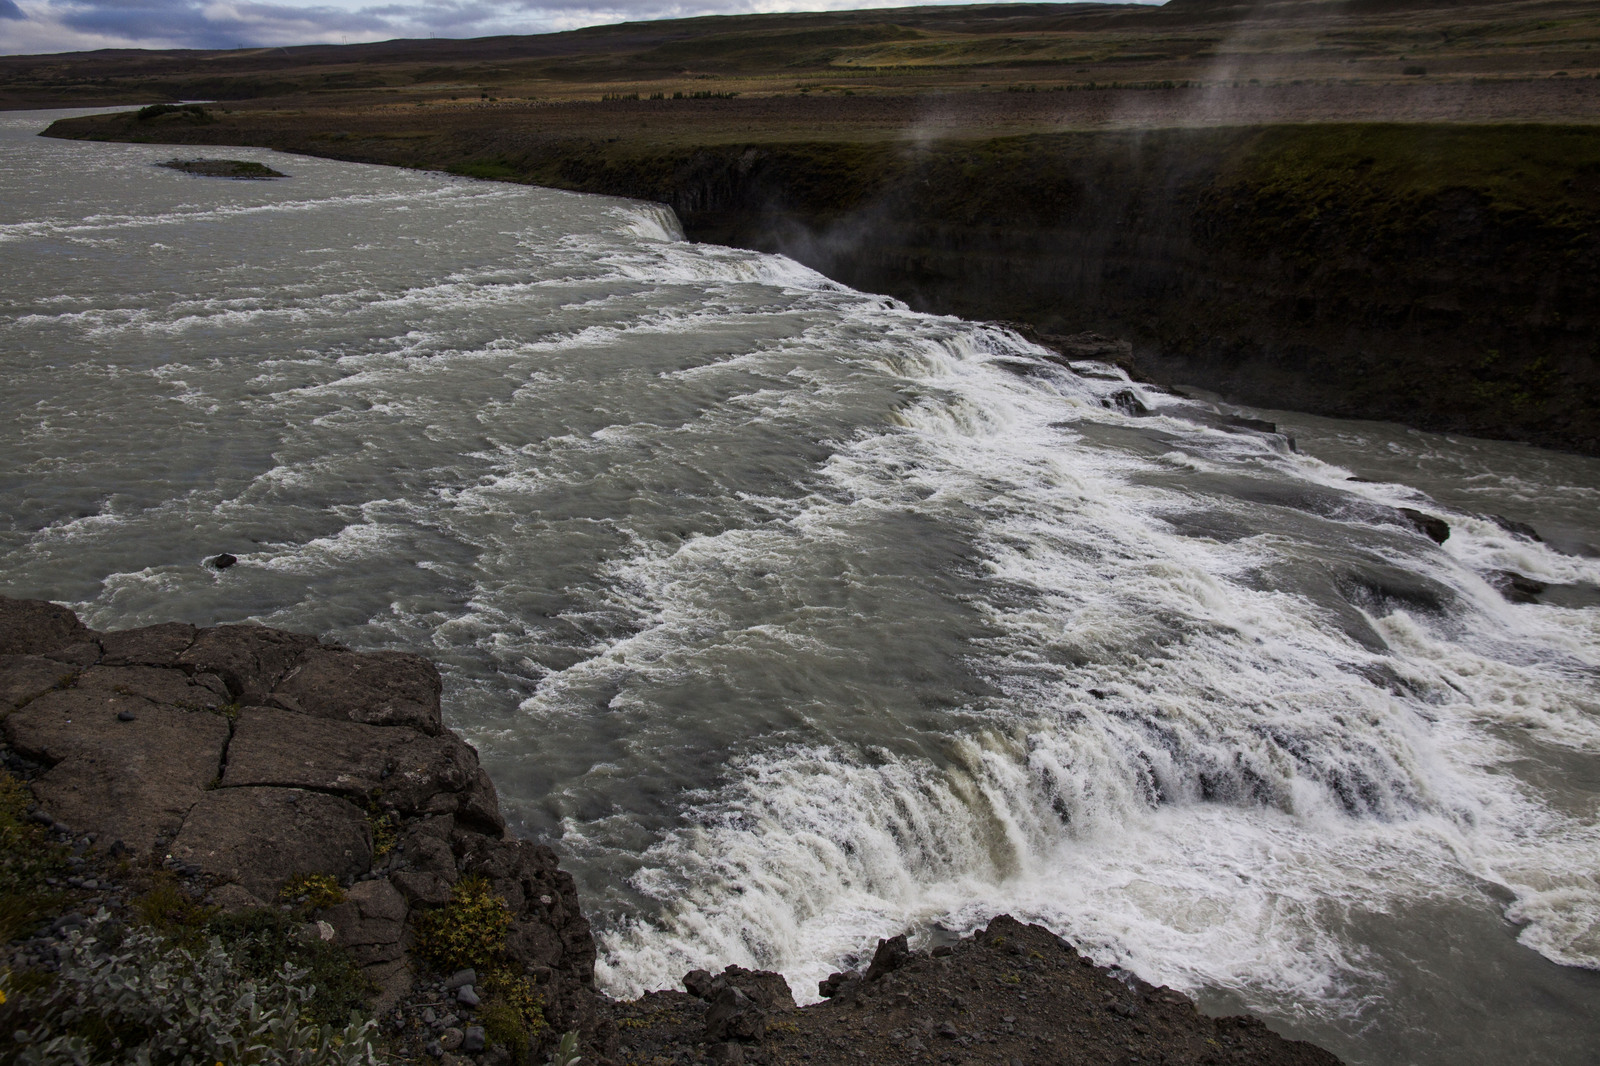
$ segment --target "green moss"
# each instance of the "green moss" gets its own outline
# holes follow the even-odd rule
[[[424,912],[415,922],[415,951],[423,960],[444,972],[469,968],[488,970],[499,962],[512,921],[510,909],[503,899],[493,894],[486,879],[478,876],[462,877],[453,887],[449,904]]]
[[[346,895],[335,877],[325,874],[307,874],[293,877],[282,886],[279,892],[279,900],[300,903],[313,908],[332,907],[345,901]]]
[[[373,842],[373,851],[375,858],[380,858],[390,853],[396,845],[398,838],[399,819],[394,812],[380,809],[375,800],[368,805],[367,819]]]
[[[45,828],[29,819],[26,812],[34,799],[25,783],[8,773],[0,771],[0,942],[7,942],[27,934],[41,922],[58,911],[62,897],[45,879],[65,876],[67,849],[51,841]]]
[[[216,915],[216,908],[204,906],[185,891],[170,872],[160,871],[151,875],[151,886],[132,901],[134,915],[140,923],[169,938],[193,948],[202,939],[204,926]]]
[[[487,994],[482,1015],[488,1036],[519,1055],[525,1054],[531,1038],[544,1028],[543,1005],[533,980],[517,972],[505,954],[505,941],[513,919],[505,900],[494,894],[487,880],[479,875],[460,879],[453,888],[449,904],[425,912],[416,919],[414,950],[418,957],[441,972],[472,968],[478,972],[480,990]]]

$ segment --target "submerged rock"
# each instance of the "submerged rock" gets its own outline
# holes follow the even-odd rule
[[[1410,526],[1431,539],[1437,544],[1442,544],[1450,537],[1450,526],[1442,519],[1411,508],[1398,508],[1399,513]]]

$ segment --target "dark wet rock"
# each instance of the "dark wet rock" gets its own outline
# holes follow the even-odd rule
[[[864,979],[868,981],[877,980],[901,968],[912,959],[907,938],[904,933],[888,939],[880,939]]]
[[[271,900],[289,877],[324,873],[346,881],[369,869],[372,858],[372,837],[365,813],[345,799],[287,787],[220,788],[206,793],[189,814],[170,851],[173,858],[209,874],[240,884],[259,897]]]
[[[1084,332],[1070,335],[1047,335],[1040,338],[1060,355],[1060,362],[1093,361],[1117,365],[1125,362],[1132,357],[1132,345],[1130,341],[1093,332]]]
[[[1509,601],[1515,603],[1538,603],[1542,594],[1546,592],[1549,586],[1545,583],[1513,571],[1501,570],[1488,574],[1488,580]]]
[[[457,971],[444,981],[443,986],[446,990],[454,991],[469,985],[475,985],[479,979],[475,970],[470,968]]]
[[[1399,508],[1398,512],[1407,524],[1438,544],[1442,544],[1450,537],[1450,527],[1443,519],[1409,508]]]
[[[405,726],[436,736],[442,728],[440,701],[442,682],[435,666],[422,657],[398,652],[376,652],[360,654],[342,648],[319,646],[308,649],[274,687],[274,694],[295,701],[293,708],[315,717],[339,719],[379,726]]]
[[[688,972],[681,981],[685,989],[689,994],[702,999],[708,999],[711,993],[712,975],[706,969],[698,969]]]
[[[461,1050],[468,1053],[476,1053],[484,1051],[486,1040],[484,1028],[479,1026],[468,1026],[464,1032],[464,1036],[461,1046]]]
[[[397,960],[404,954],[401,946],[404,922],[409,911],[402,894],[384,879],[359,882],[348,890],[346,901],[323,911],[322,918],[334,928],[336,941],[350,948],[358,963],[364,966]]]
[[[230,554],[224,553],[216,556],[208,560],[208,565],[219,571],[225,570],[237,564],[238,559]]]
[[[706,1015],[705,1037],[708,1042],[738,1041],[751,1042],[762,1040],[766,1029],[766,1012],[739,988],[730,985],[722,988],[714,995]]]
[[[1242,429],[1261,433],[1278,435],[1279,431],[1277,425],[1271,421],[1236,415],[1221,415],[1219,424],[1229,428]]]
[[[239,180],[268,180],[286,177],[283,173],[255,161],[216,159],[197,159],[189,160],[173,159],[155,165],[199,176],[228,178]],[[201,121],[214,121],[202,107],[201,114],[205,116]],[[231,556],[220,556],[218,558],[231,558]]]
[[[707,1061],[720,1066],[740,1066],[747,1061],[743,1046],[731,1041],[712,1045],[706,1052]]]
[[[1543,539],[1534,527],[1525,523],[1513,520],[1499,514],[1493,514],[1486,516],[1503,530],[1517,536],[1539,543],[1543,543]]]
[[[775,972],[751,970],[735,965],[730,965],[714,978],[705,970],[693,971],[684,978],[685,987],[701,999],[713,1002],[726,989],[734,988],[759,1007],[770,1010],[789,1010],[795,1007],[792,991],[783,976]]]
[[[1128,415],[1139,416],[1150,414],[1151,410],[1132,389],[1122,389],[1102,399],[1102,405],[1108,408],[1118,410]]]
[[[468,1009],[476,1009],[481,1003],[481,999],[471,984],[461,986],[456,992],[456,1001]]]
[[[861,980],[861,976],[854,972],[836,972],[819,981],[819,993],[824,999],[841,998],[847,998],[854,993]]]
[[[0,598],[0,655],[45,655],[67,646],[91,641],[93,635],[69,609],[47,601]]]

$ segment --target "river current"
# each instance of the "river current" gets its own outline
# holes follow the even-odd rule
[[[210,153],[266,162],[291,176],[271,183],[200,178],[156,167],[174,148],[51,141],[34,136],[56,113],[0,116],[0,592],[65,601],[98,628],[250,620],[433,657],[445,674],[446,720],[481,750],[515,830],[556,845],[597,927],[602,985],[618,996],[671,985],[689,968],[734,963],[783,971],[803,1001],[821,978],[906,928],[924,943],[964,933],[1002,910],[1047,925],[1098,959],[1195,994],[1214,1012],[1247,1008],[1358,1063],[1589,1063],[1600,1036],[1600,461],[1384,426],[1268,413],[1299,441],[1230,424],[1211,403],[1138,386],[1104,364],[1059,365],[1006,329],[912,312],[893,299],[849,290],[783,257],[687,242],[661,206],[241,149]],[[1549,585],[1541,603],[1509,603],[1493,582],[1508,570]],[[1412,528],[1400,507],[1445,518],[1452,534],[1441,546]],[[1130,388],[1150,413],[1127,414],[1115,397]],[[223,551],[240,561],[221,573],[203,562]],[[1534,525],[1541,543],[1494,517]]]

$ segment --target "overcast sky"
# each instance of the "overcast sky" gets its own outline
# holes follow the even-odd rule
[[[28,54],[119,47],[207,49],[319,43],[339,43],[433,36],[463,38],[500,34],[544,33],[603,23],[713,14],[908,6],[915,0],[287,0],[283,2],[252,2],[248,0],[0,0],[0,54]]]

